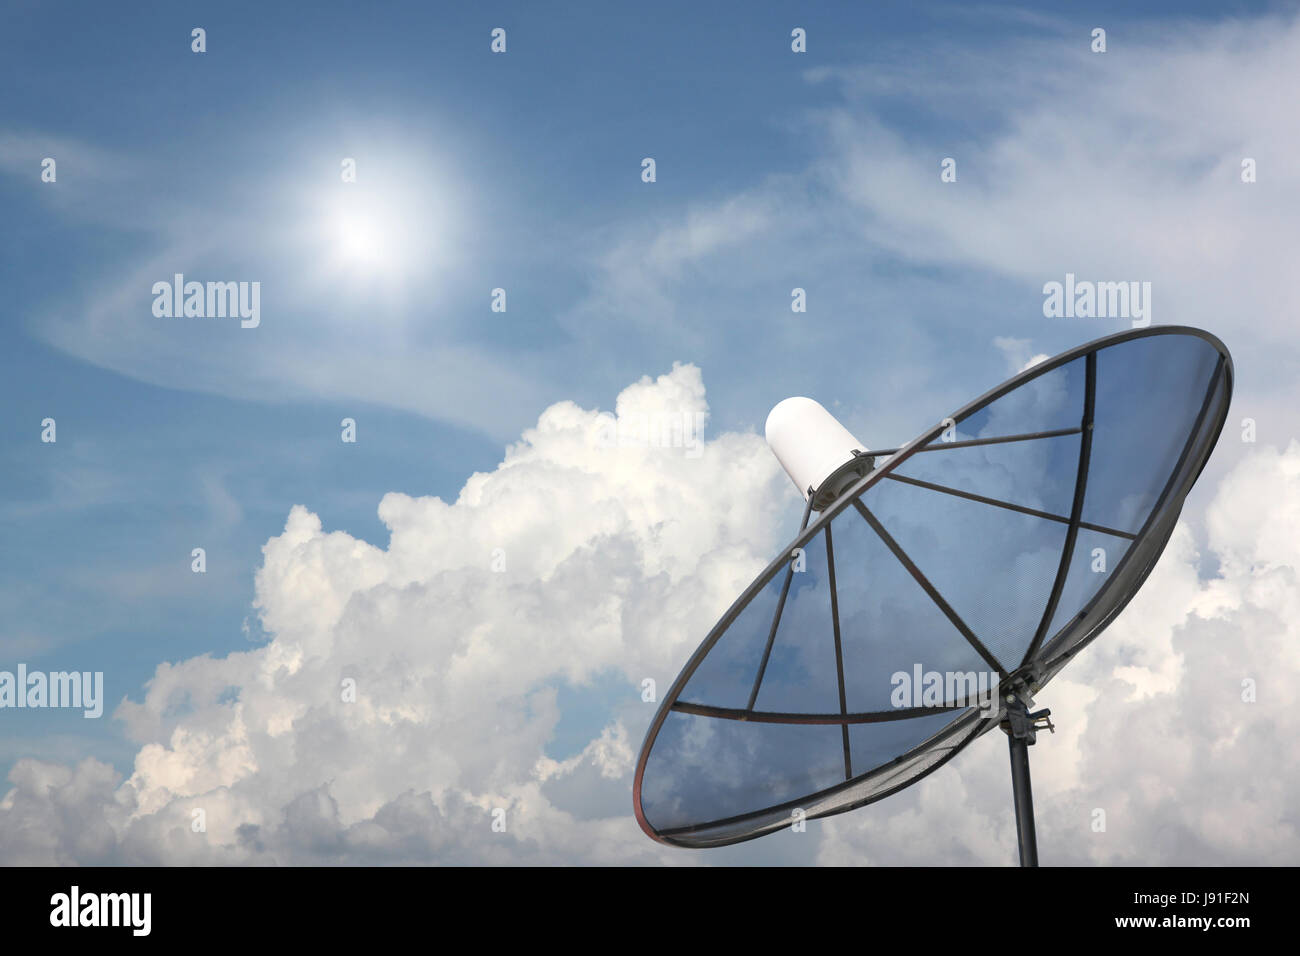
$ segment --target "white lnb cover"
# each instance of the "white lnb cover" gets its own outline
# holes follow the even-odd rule
[[[791,397],[780,402],[770,412],[765,425],[766,440],[776,457],[799,491],[807,499],[809,487],[818,492],[825,480],[844,465],[854,459],[853,450],[866,451],[865,446],[856,438],[817,401],[804,397]]]

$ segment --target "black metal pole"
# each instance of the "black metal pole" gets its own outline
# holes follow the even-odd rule
[[[1038,867],[1038,860],[1032,793],[1028,754],[1028,740],[1009,733],[1008,738],[1020,861],[1021,867]]]

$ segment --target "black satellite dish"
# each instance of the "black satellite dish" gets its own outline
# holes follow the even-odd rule
[[[682,669],[649,727],[635,770],[634,805],[638,823],[654,840],[681,847],[717,847],[759,837],[793,823],[852,810],[895,793],[942,766],[978,736],[998,726],[1008,734],[1021,864],[1038,864],[1026,747],[1050,724],[1047,711],[1033,712],[1032,696],[1120,613],[1153,568],[1226,420],[1233,376],[1231,357],[1219,339],[1199,329],[1161,326],[1109,335],[1035,365],[985,394],[899,449],[867,451],[822,408],[809,399],[787,399],[768,417],[768,441],[807,500],[800,534],[735,601]]]

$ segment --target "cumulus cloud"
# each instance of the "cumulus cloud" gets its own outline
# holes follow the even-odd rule
[[[640,699],[645,677],[666,689],[682,661],[733,597],[771,559],[791,503],[775,463],[759,435],[731,433],[698,443],[694,429],[708,417],[700,370],[679,364],[669,373],[625,388],[612,415],[561,402],[547,409],[493,472],[472,475],[454,502],[389,493],[378,506],[392,537],[385,548],[330,530],[306,506],[293,507],[282,533],[266,543],[255,599],[268,644],[220,659],[204,656],[159,666],[141,701],[124,701],[116,713],[140,747],[127,780],[93,759],[72,769],[28,759],[17,764],[0,810],[0,853],[10,862],[252,863],[269,862],[644,862],[664,857],[631,818],[630,777],[636,749],[654,706]],[[612,685],[614,707],[588,719],[596,729],[580,752],[556,758],[548,748],[561,718],[560,689]],[[504,810],[505,833],[491,829],[497,809]]]

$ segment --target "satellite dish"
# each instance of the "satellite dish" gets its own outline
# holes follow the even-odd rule
[[[1149,574],[1174,528],[1183,502],[1210,455],[1227,415],[1233,378],[1231,355],[1214,335],[1188,327],[1160,326],[1104,337],[1032,366],[988,392],[900,448],[869,451],[814,400],[794,397],[775,406],[767,422],[767,441],[806,501],[800,532],[727,610],[683,668],[647,730],[634,777],[634,809],[641,828],[658,842],[683,847],[716,847],[752,839],[805,820],[841,813],[887,797],[938,769],[980,735],[996,727],[1008,733],[1021,864],[1038,864],[1027,754],[1038,730],[1051,729],[1048,710],[1034,712],[1032,696],[1119,614]]]

